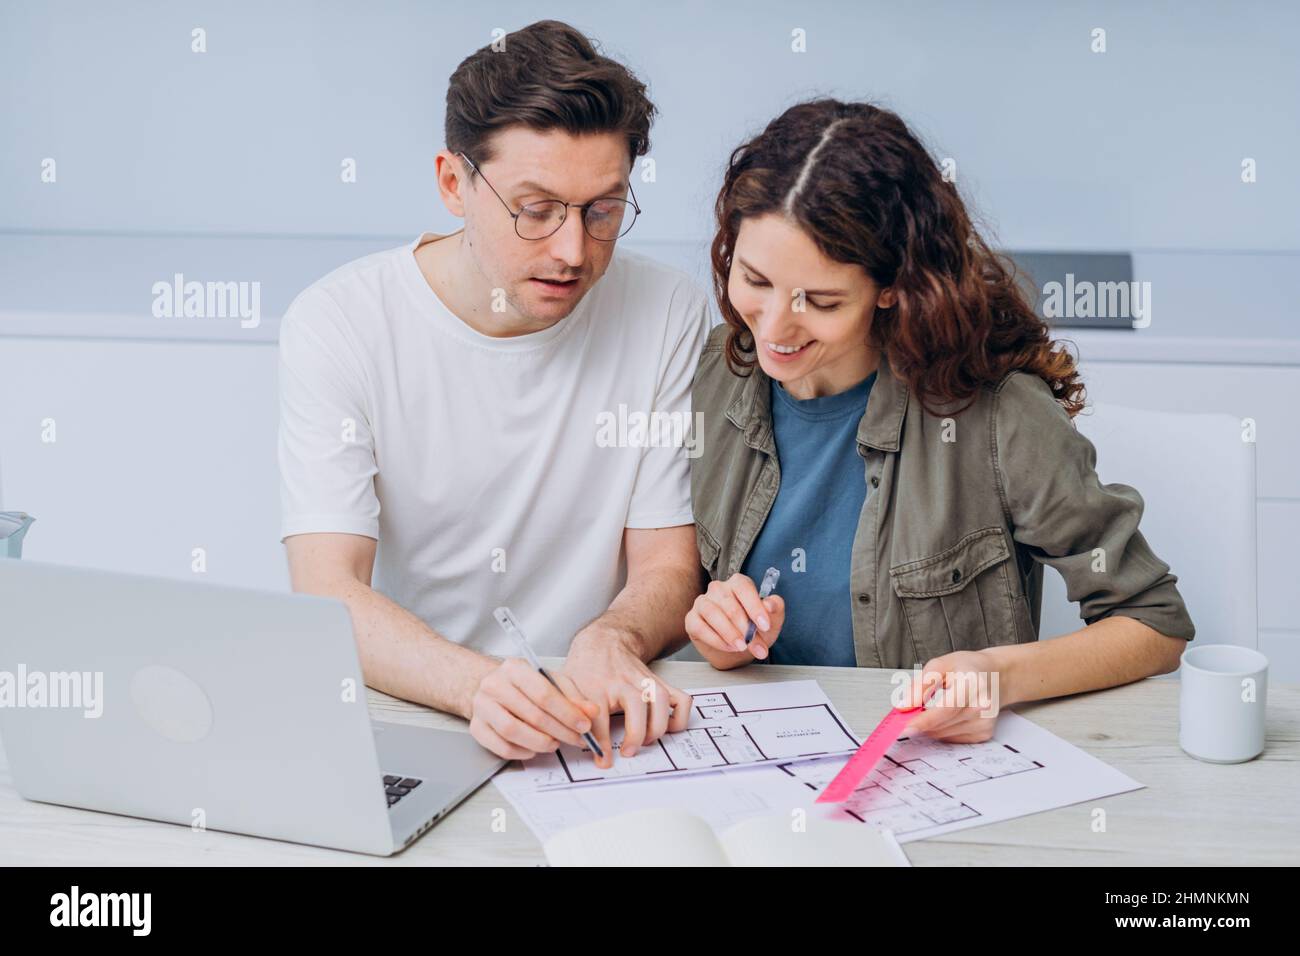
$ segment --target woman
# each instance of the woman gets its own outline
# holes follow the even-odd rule
[[[924,666],[903,704],[915,706],[963,674],[994,694],[994,700],[950,698],[914,719],[911,730],[958,743],[990,739],[998,706],[1113,686],[1174,670],[1194,629],[1168,566],[1152,553],[1138,527],[1144,503],[1134,488],[1098,482],[1094,447],[1072,424],[1085,396],[1071,355],[1058,350],[1013,277],[976,232],[955,188],[896,114],[865,104],[822,99],[794,106],[733,153],[716,206],[718,232],[711,247],[715,289],[725,323],[714,329],[700,361],[693,394],[704,432],[692,479],[698,546],[710,583],[686,618],[686,631],[701,654],[718,669],[763,662],[898,668]],[[1053,640],[1037,642],[1043,563],[1057,568],[1088,626]],[[778,594],[761,601],[756,584],[770,566],[780,571]],[[752,644],[743,640],[749,622],[757,624]]]

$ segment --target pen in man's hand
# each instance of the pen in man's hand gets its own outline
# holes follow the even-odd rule
[[[760,601],[765,600],[773,591],[780,577],[780,570],[774,567],[769,567],[763,577],[759,591]],[[756,624],[752,619],[747,627],[744,638],[745,645],[749,645],[752,641],[756,631]]]
[[[493,613],[494,618],[504,631],[514,639],[527,661],[563,695],[564,693],[552,676],[543,666],[533,651],[509,608],[503,606],[496,609]],[[588,732],[582,734],[583,740],[597,757],[603,759],[604,753],[592,734]]]

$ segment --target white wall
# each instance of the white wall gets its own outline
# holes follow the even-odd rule
[[[37,516],[24,542],[24,558],[176,577],[191,577],[192,549],[204,548],[210,581],[275,589],[288,588],[287,573],[278,534],[276,350],[273,344],[182,343],[59,339],[0,339],[0,408],[0,467],[3,471],[3,507]],[[46,443],[45,420],[54,420],[56,441]]]

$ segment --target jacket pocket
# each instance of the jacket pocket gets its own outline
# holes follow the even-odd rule
[[[1012,603],[1013,595],[1007,569],[1010,553],[1003,528],[995,526],[971,532],[952,546],[927,557],[889,568],[894,592],[899,599],[918,655],[928,658],[960,650],[974,650],[1018,641]]]

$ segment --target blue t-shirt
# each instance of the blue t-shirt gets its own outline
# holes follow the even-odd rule
[[[787,617],[768,659],[769,663],[838,666],[856,666],[852,626],[850,576],[853,544],[867,491],[865,462],[857,449],[857,431],[877,374],[873,372],[868,378],[842,393],[803,400],[793,398],[774,379],[771,383],[772,422],[780,469],[780,487],[768,516],[741,570],[758,585],[768,567],[777,567],[781,574],[776,590],[784,599]]]

